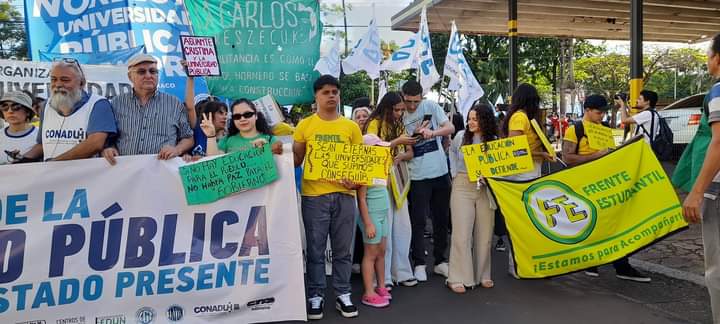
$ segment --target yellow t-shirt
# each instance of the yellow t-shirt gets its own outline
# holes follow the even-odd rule
[[[294,128],[288,124],[284,122],[280,122],[282,123],[277,124],[272,130],[273,135],[278,136],[288,136],[293,135],[294,131]]]
[[[391,141],[395,139],[385,139],[385,134],[389,133],[389,128],[387,123],[383,123],[383,131],[381,136],[379,129],[380,122],[377,118],[369,121],[367,128],[366,134],[372,134],[376,135],[385,141]],[[399,153],[405,152],[405,145],[399,145],[394,149],[392,151],[394,157]],[[399,123],[398,135],[405,134],[405,129],[403,124]]]
[[[307,148],[307,143],[314,141],[326,141],[339,143],[362,144],[362,134],[357,124],[347,118],[341,117],[333,121],[327,121],[323,120],[316,114],[300,121],[295,130],[293,137],[294,141],[300,143],[305,143]],[[339,192],[341,193],[354,194],[354,191],[348,190],[342,185],[337,183],[319,180],[307,180],[303,178],[302,183],[302,195],[307,196],[318,196],[326,194]]]
[[[535,132],[532,126],[528,117],[524,111],[520,110],[511,116],[508,127],[510,131],[521,131],[525,135],[526,135],[531,152],[540,152],[544,151],[543,145],[538,136]],[[532,157],[537,160],[541,158],[533,156]]]
[[[583,136],[578,143],[578,141],[575,130],[575,125],[571,125],[566,131],[564,138],[564,140],[574,143],[579,145],[578,154],[581,155],[590,155],[599,151],[589,147],[589,141],[587,136]],[[586,121],[582,121],[584,126],[588,123]],[[587,127],[584,128],[587,129]]]

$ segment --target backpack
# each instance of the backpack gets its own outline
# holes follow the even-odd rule
[[[580,144],[581,139],[587,135],[585,135],[584,126],[582,120],[580,120],[573,123],[577,140],[578,142],[576,146],[575,153],[576,154],[580,153],[579,152]],[[609,123],[604,121],[600,123],[606,127],[610,127]]]
[[[651,140],[651,147],[659,161],[667,161],[672,159],[673,153],[673,133],[666,121],[665,118],[661,117],[654,109],[650,109],[651,115],[651,129],[649,134],[643,125],[638,125]],[[655,137],[654,126],[654,120],[657,114],[659,121],[659,132]]]

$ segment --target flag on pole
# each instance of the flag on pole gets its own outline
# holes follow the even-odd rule
[[[321,57],[315,65],[314,70],[316,70],[322,75],[328,74],[333,76],[339,79],[341,70],[340,51],[340,38],[336,38],[335,42],[332,48],[326,55]]]
[[[375,79],[379,77],[380,67],[382,56],[379,32],[377,28],[375,19],[373,18],[370,23],[366,34],[361,38],[353,49],[350,55],[342,61],[342,66],[344,73],[351,74],[363,70],[367,72],[371,79]]]
[[[387,93],[387,84],[386,80],[382,79],[381,78],[378,84],[378,97],[376,103],[380,104],[379,103],[380,101]]]
[[[495,102],[495,106],[501,105],[504,104],[504,100],[502,96],[502,94],[499,94]]]
[[[413,68],[417,68],[417,61],[419,48],[418,44],[417,33],[415,33],[397,50],[386,60],[382,63],[381,70],[386,71],[399,72]]]
[[[440,80],[440,76],[435,66],[432,51],[426,13],[426,7],[423,7],[419,29],[417,36],[419,48],[419,67],[418,69],[419,81],[423,89],[423,95],[427,94],[433,85]]]
[[[458,91],[457,109],[463,116],[463,120],[465,120],[470,109],[475,101],[479,99],[484,95],[484,91],[477,80],[464,57],[460,36],[454,21],[452,23],[450,40],[445,62],[444,74],[450,78],[450,82],[447,89],[453,91]]]

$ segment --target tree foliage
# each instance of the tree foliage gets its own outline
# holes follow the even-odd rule
[[[25,31],[22,23],[23,19],[20,13],[8,2],[0,3],[0,58],[27,58],[27,47]]]

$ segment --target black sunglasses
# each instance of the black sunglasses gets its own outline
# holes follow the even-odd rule
[[[61,62],[67,64],[72,64],[76,65],[78,69],[83,77],[84,79],[84,73],[78,60],[74,58],[62,57],[57,57],[53,59],[53,62]]]
[[[247,111],[249,112],[233,114],[232,117],[233,120],[239,120],[242,118],[248,119],[254,116],[255,116],[256,113],[252,111]]]
[[[0,111],[4,112],[9,110],[13,112],[21,111],[21,110],[25,109],[25,107],[19,104],[15,103],[9,104],[5,103],[0,105]]]
[[[150,69],[144,69],[140,68],[135,70],[135,73],[139,75],[144,75],[148,73],[152,75],[156,75],[160,72],[158,71],[160,70],[152,68]]]

